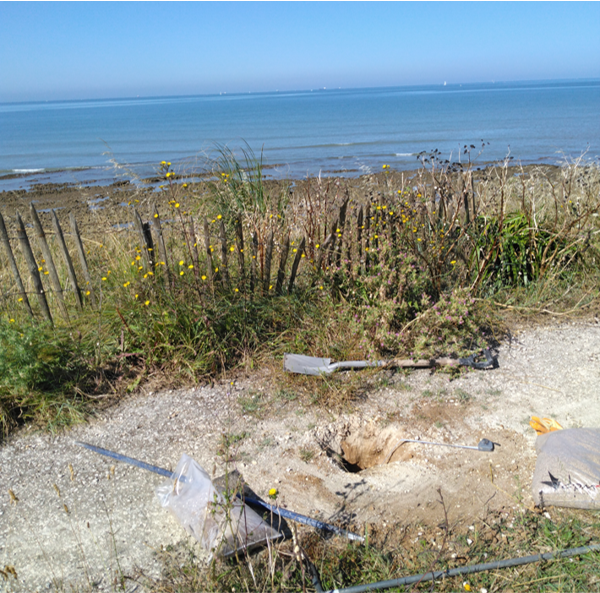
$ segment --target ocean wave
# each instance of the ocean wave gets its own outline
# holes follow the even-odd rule
[[[46,170],[43,168],[35,168],[33,169],[12,169],[12,173],[23,174],[36,173],[40,172],[44,172]]]
[[[413,153],[395,153],[395,156],[398,157],[409,157],[414,156],[417,154]]]

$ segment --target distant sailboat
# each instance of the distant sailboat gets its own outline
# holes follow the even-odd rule
[[[446,81],[444,81],[443,86],[446,86],[447,82],[446,84]]]

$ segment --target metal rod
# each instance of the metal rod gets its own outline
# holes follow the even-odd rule
[[[282,517],[326,531],[329,531],[356,541],[364,541],[363,537],[343,529],[300,514],[277,507],[256,499],[244,497],[244,501],[256,505],[260,506]],[[124,455],[99,447],[79,441],[75,441],[76,445],[81,446],[97,453],[134,466],[160,475],[172,479],[178,479],[185,483],[185,477],[177,475],[170,471]]]
[[[445,578],[460,576],[504,568],[526,565],[532,563],[576,556],[594,552],[600,551],[600,543],[591,545],[535,555],[455,568],[443,571],[431,571],[427,573],[390,580],[377,582],[338,589],[330,590],[326,593],[356,593],[402,587],[428,581],[433,581]]]

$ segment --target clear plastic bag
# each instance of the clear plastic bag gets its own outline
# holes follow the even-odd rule
[[[280,536],[279,532],[270,526],[255,512],[242,502],[234,493],[230,495],[219,492],[204,469],[188,455],[183,454],[176,468],[173,478],[164,483],[155,490],[162,506],[169,509],[188,533],[194,537],[210,555],[225,557]]]
[[[600,429],[588,428],[578,428],[547,432],[537,437],[536,446],[538,456],[532,483],[532,492],[535,504],[539,506],[556,506],[596,510],[600,509]]]

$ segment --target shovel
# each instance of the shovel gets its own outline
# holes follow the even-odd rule
[[[371,367],[402,368],[431,368],[441,366],[455,367],[460,366],[467,366],[478,369],[496,368],[498,365],[496,357],[492,356],[489,350],[485,350],[486,361],[482,362],[475,362],[476,354],[472,355],[466,358],[455,359],[451,358],[443,358],[422,360],[402,359],[395,359],[384,361],[351,361],[332,363],[330,358],[321,358],[289,353],[284,354],[284,370],[294,373],[309,375],[329,374],[341,369],[358,369]]]

